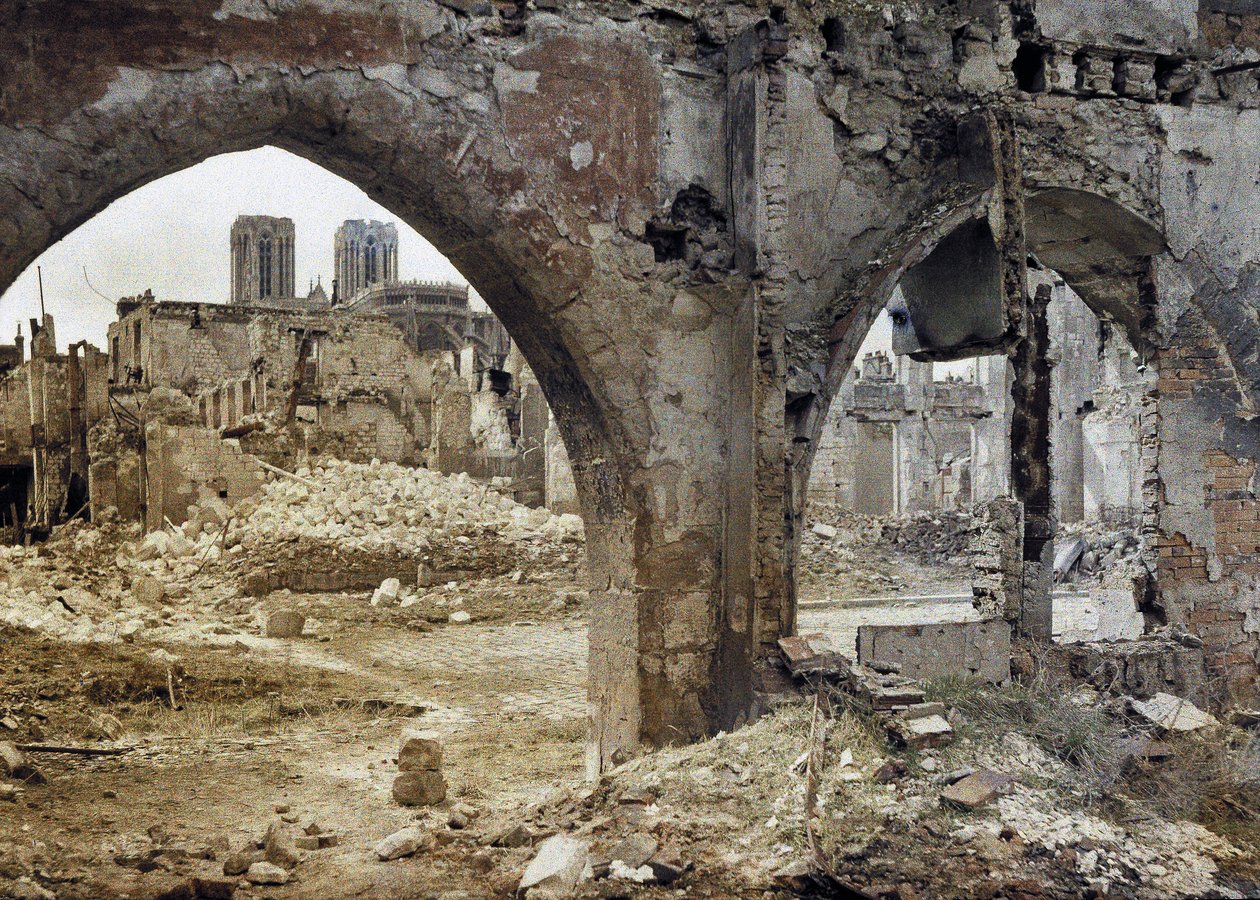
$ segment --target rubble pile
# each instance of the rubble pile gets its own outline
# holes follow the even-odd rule
[[[951,510],[931,512],[921,511],[898,516],[874,517],[858,515],[833,505],[815,504],[811,507],[813,525],[805,542],[806,547],[837,543],[853,548],[867,547],[898,551],[917,558],[926,563],[945,563],[953,561],[965,554],[973,524],[972,512]]]
[[[330,460],[312,469],[298,469],[297,479],[277,478],[266,485],[260,498],[244,502],[235,514],[237,520],[228,532],[228,545],[239,543],[248,549],[271,542],[305,538],[337,542],[348,549],[374,550],[389,547],[426,548],[432,536],[466,538],[490,531],[508,540],[576,542],[583,540],[582,519],[573,515],[554,516],[547,509],[530,509],[462,474],[449,476],[430,470],[374,461],[366,465]]]
[[[1055,577],[1058,582],[1070,582],[1087,578],[1100,578],[1117,567],[1139,564],[1142,544],[1140,531],[1136,528],[1103,531],[1095,527],[1071,524],[1063,526],[1056,542]]]
[[[815,502],[810,507],[810,526],[801,537],[799,577],[806,597],[820,595],[829,600],[911,591],[929,593],[964,589],[971,577],[967,561],[968,544],[975,521],[969,512],[916,513],[898,517],[865,517],[848,512],[835,505]]]
[[[130,602],[124,581],[114,563],[115,553],[126,537],[134,537],[139,531],[115,526],[93,527],[77,520],[62,527],[51,540],[40,546],[30,547],[0,545],[0,624],[33,630],[70,643],[107,642],[129,639],[144,628],[143,611]]]
[[[879,529],[879,543],[914,555],[928,561],[947,562],[963,555],[967,549],[973,518],[969,511],[942,511],[929,513],[921,511],[904,516],[873,521],[869,527]]]

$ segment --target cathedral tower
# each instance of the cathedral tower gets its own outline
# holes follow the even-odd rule
[[[232,284],[231,302],[235,304],[266,304],[295,296],[294,224],[291,219],[259,215],[255,216],[241,215],[234,221],[231,232]]]
[[[351,299],[363,289],[373,284],[398,280],[398,237],[395,225],[372,220],[347,220],[336,230],[334,250],[338,297],[344,302]]]

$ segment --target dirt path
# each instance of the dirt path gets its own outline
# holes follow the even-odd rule
[[[204,634],[192,627],[164,642],[163,650],[187,663],[229,673],[244,662],[273,674],[272,689],[243,703],[190,701],[178,712],[156,703],[106,705],[133,731],[120,742],[143,748],[123,756],[88,759],[47,756],[39,759],[49,783],[26,788],[15,803],[0,806],[0,877],[35,876],[60,897],[158,896],[194,876],[221,878],[224,855],[257,839],[282,806],[300,828],[313,823],[340,836],[339,846],[310,853],[287,886],[257,890],[271,897],[426,896],[464,884],[462,896],[497,896],[514,887],[530,851],[481,848],[480,839],[512,822],[514,813],[582,780],[584,734],[586,629],[577,617],[535,624],[440,626],[424,633],[353,622],[363,597],[325,594],[314,602],[340,607],[342,617],[327,641]],[[407,726],[436,730],[443,736],[449,796],[485,811],[474,832],[446,831],[453,843],[417,859],[380,864],[370,852],[377,841],[418,818],[445,825],[445,810],[420,811],[399,807],[389,796],[400,734]],[[38,642],[43,667],[55,654],[76,665],[79,648]],[[165,847],[153,871],[141,872],[117,861]]]

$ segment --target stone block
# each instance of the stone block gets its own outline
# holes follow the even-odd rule
[[[400,772],[415,771],[436,771],[442,768],[442,745],[436,732],[425,731],[404,733],[402,746],[398,758],[398,768]]]
[[[300,637],[304,629],[306,618],[304,614],[291,610],[282,610],[271,614],[268,618],[266,629],[266,636],[276,638],[291,638]]]
[[[1137,641],[1097,642],[1049,646],[1041,660],[1052,672],[1066,678],[1090,684],[1099,690],[1113,694],[1148,699],[1162,692],[1204,703],[1208,700],[1204,652],[1202,648],[1187,646],[1174,639],[1148,635]]]
[[[1010,680],[1010,625],[1003,621],[991,620],[982,622],[939,623],[924,625],[877,625],[861,626],[858,631],[858,662],[867,666],[895,665],[903,676],[916,679],[929,679],[950,676],[972,676],[998,685]]]
[[[403,806],[432,806],[440,803],[446,798],[446,784],[440,771],[409,771],[400,773],[393,782],[392,793],[394,800]]]
[[[886,724],[887,731],[894,741],[906,747],[919,750],[945,746],[953,741],[954,731],[942,714],[932,713],[912,717],[904,714],[893,719]]]

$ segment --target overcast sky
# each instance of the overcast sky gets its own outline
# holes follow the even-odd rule
[[[42,254],[0,298],[0,343],[11,343],[19,320],[24,334],[30,331],[25,321],[40,314],[35,265],[42,266],[46,310],[55,318],[59,348],[84,338],[104,349],[107,324],[115,319],[115,300],[151,289],[158,299],[197,302],[227,302],[230,297],[229,228],[238,214],[265,214],[293,218],[296,232],[296,288],[303,296],[317,275],[331,294],[334,231],[345,219],[375,219],[395,222],[399,232],[399,265],[401,277],[465,281],[455,268],[423,238],[350,183],[305,160],[280,149],[268,147],[246,152],[225,154],[153,182],[120,199]],[[84,267],[91,284],[109,300],[99,297],[84,280]]]
[[[41,265],[46,309],[55,319],[59,349],[84,338],[104,350],[107,325],[116,318],[115,303],[119,297],[140,294],[148,287],[161,300],[226,303],[230,296],[230,227],[239,214],[265,214],[293,218],[296,232],[296,288],[303,296],[318,276],[330,293],[333,274],[333,235],[345,219],[375,219],[395,222],[399,233],[399,263],[401,277],[467,282],[431,244],[352,184],[310,162],[275,147],[266,147],[252,151],[224,154],[141,187],[117,201],[42,254],[0,298],[0,343],[11,343],[20,321],[24,335],[29,333],[28,319],[40,315],[36,267]],[[884,312],[872,328],[861,352],[891,348],[891,329]],[[474,305],[485,307],[474,294]]]

